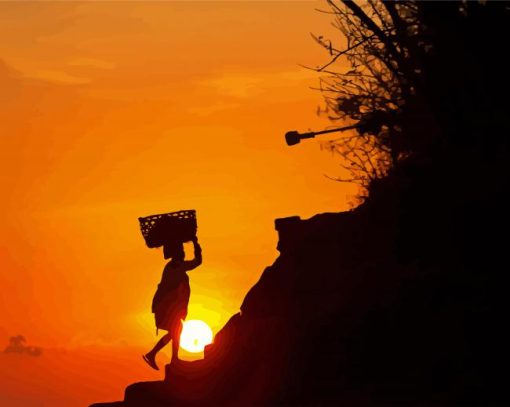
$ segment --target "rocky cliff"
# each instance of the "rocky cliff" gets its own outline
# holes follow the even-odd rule
[[[498,234],[506,231],[508,202],[501,191],[502,185],[484,194],[473,194],[467,185],[453,184],[437,166],[415,165],[391,175],[379,185],[374,185],[370,199],[350,212],[321,214],[306,220],[294,217],[277,220],[279,258],[263,271],[260,279],[246,296],[238,314],[234,315],[207,349],[203,361],[167,366],[165,381],[133,384],[126,389],[125,401],[114,405],[139,406],[186,405],[339,405],[432,405],[497,404],[506,399],[503,375],[499,373],[504,364],[502,356],[506,345],[503,324],[506,307],[500,265],[506,258],[505,240]]]

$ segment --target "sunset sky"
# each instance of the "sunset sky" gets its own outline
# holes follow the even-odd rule
[[[0,348],[7,344],[9,336],[23,333],[30,344],[45,349],[41,357],[0,354],[0,404],[26,406],[71,406],[122,398],[124,387],[132,381],[162,378],[143,364],[140,355],[157,341],[150,304],[164,265],[162,250],[146,248],[139,229],[137,217],[183,209],[197,209],[198,233],[204,256],[203,265],[190,273],[192,291],[188,318],[205,320],[216,333],[238,309],[246,293],[277,256],[274,218],[296,215],[306,218],[316,213],[348,209],[357,188],[331,181],[324,175],[339,176],[338,158],[320,149],[318,141],[308,141],[291,148],[285,145],[283,134],[289,130],[323,129],[331,123],[315,114],[322,102],[320,93],[309,88],[318,85],[318,75],[300,65],[316,66],[326,61],[328,55],[315,44],[309,34],[331,34],[330,17],[313,9],[325,5],[320,1],[286,1],[49,2],[0,2],[0,167],[2,227],[0,233]],[[161,354],[160,365],[169,359]]]

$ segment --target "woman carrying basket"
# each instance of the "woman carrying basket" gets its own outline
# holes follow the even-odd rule
[[[152,350],[142,357],[154,369],[159,370],[155,360],[158,352],[172,340],[172,363],[178,360],[178,352],[182,327],[182,321],[186,319],[190,292],[189,278],[186,273],[200,265],[202,261],[201,248],[195,235],[192,239],[194,247],[194,259],[190,261],[184,261],[185,255],[182,241],[167,242],[163,246],[164,258],[167,259],[171,258],[164,269],[161,281],[154,296],[152,304],[152,311],[155,315],[156,327],[167,332],[157,343]]]

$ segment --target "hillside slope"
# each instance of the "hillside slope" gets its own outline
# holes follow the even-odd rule
[[[246,405],[261,404],[336,405],[341,402],[356,403],[351,405],[497,405],[508,398],[504,391],[504,376],[499,373],[503,368],[507,337],[502,324],[506,309],[505,290],[501,271],[506,260],[507,201],[503,192],[508,180],[504,177],[492,189],[474,193],[467,182],[452,183],[451,160],[445,160],[448,169],[436,160],[433,166],[424,163],[401,169],[373,187],[370,199],[351,212],[319,214],[305,221],[295,217],[277,220],[279,258],[263,271],[260,279],[245,297],[240,313],[234,315],[207,349],[204,360],[167,367],[166,381],[133,384],[127,388],[124,403],[103,405],[149,406],[170,405]],[[478,170],[481,177],[495,168],[483,168]]]

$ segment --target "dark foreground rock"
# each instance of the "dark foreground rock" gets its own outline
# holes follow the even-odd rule
[[[506,259],[506,243],[496,231],[506,231],[508,203],[497,190],[500,200],[483,199],[438,185],[434,173],[416,166],[388,178],[380,188],[374,187],[371,199],[351,212],[322,214],[304,221],[296,217],[277,220],[280,256],[263,272],[259,281],[247,294],[238,314],[234,315],[206,350],[204,360],[167,367],[165,381],[133,384],[126,389],[124,402],[119,404],[99,404],[95,406],[242,405],[439,405],[502,405],[507,398],[504,370],[507,341],[504,326],[506,319],[506,290],[502,272]]]

